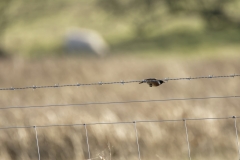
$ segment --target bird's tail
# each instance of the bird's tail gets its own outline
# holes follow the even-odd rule
[[[144,82],[145,81],[141,81],[141,82],[138,83],[140,84]]]

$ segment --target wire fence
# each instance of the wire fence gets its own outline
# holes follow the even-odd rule
[[[208,118],[210,117],[202,118],[194,118],[176,119],[156,120],[143,120],[133,121],[129,121],[123,122],[125,121],[115,122],[100,122],[90,123],[70,124],[59,124],[43,125],[23,126],[22,126],[0,127],[0,130],[13,129],[20,129],[24,128],[27,129],[33,128],[35,132],[37,150],[38,152],[38,159],[40,160],[40,150],[41,150],[38,138],[37,128],[56,127],[62,127],[73,126],[71,127],[78,126],[84,126],[86,137],[86,143],[88,150],[88,158],[89,160],[91,159],[90,148],[88,133],[87,126],[96,125],[110,125],[115,124],[113,125],[120,124],[133,124],[134,126],[135,133],[136,137],[136,144],[138,155],[138,159],[141,160],[141,156],[139,140],[138,133],[137,124],[140,123],[156,123],[173,122],[177,122],[181,121],[184,122],[187,146],[188,150],[188,154],[189,160],[191,160],[191,145],[189,141],[188,129],[187,125],[187,121],[194,121],[213,120],[223,120],[234,119],[234,123],[233,125],[235,129],[236,143],[236,145],[238,157],[240,160],[240,151],[238,135],[237,121],[240,117],[240,116],[232,116],[230,117],[218,117],[212,118],[214,117]]]
[[[215,99],[223,99],[236,98],[240,98],[240,96],[212,96],[210,97],[205,97],[181,98],[162,99],[148,100],[137,100],[125,101],[121,101],[103,102],[89,102],[85,103],[67,104],[51,104],[45,105],[27,106],[16,106],[4,107],[0,107],[0,110],[13,109],[19,109],[34,108],[38,108],[55,107],[65,107],[76,106],[76,107],[92,105],[102,105],[119,104],[137,103],[158,102],[162,102],[173,101],[180,101],[197,100]]]
[[[14,126],[10,126],[0,127],[0,130],[19,129],[29,129],[33,128],[35,132],[36,142],[37,151],[39,160],[41,159],[40,152],[41,154],[41,145],[39,142],[37,128],[58,127],[64,127],[71,126],[69,127],[79,126],[83,126],[85,130],[86,143],[88,155],[87,160],[96,159],[96,157],[91,157],[91,147],[89,143],[88,128],[87,126],[96,125],[106,125],[129,124],[133,124],[135,132],[136,140],[136,146],[138,154],[138,159],[141,160],[141,146],[139,142],[139,135],[138,137],[139,132],[136,124],[143,123],[157,123],[172,122],[176,122],[183,121],[184,125],[186,137],[186,145],[188,149],[188,153],[187,153],[189,160],[191,160],[191,145],[189,141],[188,128],[187,122],[190,121],[216,120],[221,120],[234,119],[234,125],[235,131],[234,136],[235,134],[237,152],[239,160],[240,160],[240,149],[238,135],[237,120],[240,116],[232,116],[228,117],[218,117],[194,118],[176,119],[154,120],[142,120],[130,121],[108,122],[81,123],[77,124],[52,124],[44,125]],[[46,105],[26,106],[20,106],[0,107],[0,110],[13,109],[35,108],[56,107],[82,106],[95,105],[123,104],[134,103],[160,102],[173,101],[201,100],[212,99],[240,98],[240,96],[236,95],[231,96],[216,96],[206,97],[184,98],[157,99],[151,100],[139,100],[123,101],[101,102],[92,102],[73,104],[50,104]],[[29,89],[48,88],[71,87],[87,86],[96,85],[120,84],[143,82],[138,80],[134,80],[132,81],[106,82],[103,82],[83,84],[78,83],[76,84],[69,84],[61,85],[57,84],[52,86],[35,86],[35,85],[28,87],[20,87],[0,88],[0,90],[20,90]],[[233,75],[213,76],[213,75],[197,77],[177,78],[165,78],[162,80],[166,81],[187,80],[202,79],[225,78],[235,77],[240,76],[239,74],[231,74]]]
[[[108,82],[101,82],[103,81],[92,83],[83,83],[69,84],[65,84],[61,85],[59,84],[44,86],[37,86],[35,85],[23,87],[14,87],[0,88],[0,90],[22,90],[31,89],[36,90],[34,89],[50,88],[54,88],[71,87],[88,86],[97,85],[101,85],[118,84],[122,84],[122,85],[130,83],[138,83],[143,81],[141,80],[132,80],[128,81],[120,80],[122,81]],[[162,78],[162,80],[167,81],[187,80],[205,79],[225,78],[230,78],[239,77],[240,75],[240,74],[232,74],[230,75],[224,75],[216,76],[212,75],[204,76],[193,77],[177,78]]]

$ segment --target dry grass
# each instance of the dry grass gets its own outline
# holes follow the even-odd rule
[[[170,59],[158,57],[154,59],[128,58],[116,58],[96,59],[71,57],[73,58],[52,58],[37,60],[12,59],[0,61],[0,81],[1,87],[18,86],[41,85],[84,83],[103,81],[138,80],[151,77],[161,78],[172,77],[202,76],[211,74],[218,75],[228,75],[234,73],[239,73],[240,64],[239,57],[219,59]],[[205,100],[141,103],[84,106],[74,107],[58,107],[27,109],[18,109],[0,110],[0,127],[9,126],[36,125],[82,123],[145,120],[173,119],[186,118],[217,117],[239,115],[239,99],[213,99]],[[133,84],[93,86],[71,87],[52,89],[1,91],[0,101],[1,107],[34,105],[75,103],[158,99],[215,96],[240,95],[239,84],[239,78],[197,80],[187,81],[171,81],[159,87],[151,88],[146,85]],[[189,137],[192,159],[199,160],[212,159],[238,159],[234,125],[234,119],[228,120],[217,120],[195,121],[188,122]],[[182,159],[188,159],[184,122],[169,122],[165,123],[137,123],[141,154],[141,158],[146,160],[153,159],[165,160]],[[101,159],[101,157],[107,160],[112,159],[127,160],[137,160],[138,156],[135,133],[133,124],[121,124],[117,125],[98,125],[88,126],[89,141],[92,158]],[[72,160],[77,159],[88,159],[84,126],[77,127],[62,127],[38,128],[39,141],[41,156],[41,160],[64,159]],[[0,159],[8,160],[15,159],[34,160],[38,159],[34,129],[10,129],[8,130],[0,130]],[[237,126],[240,130],[240,122]]]

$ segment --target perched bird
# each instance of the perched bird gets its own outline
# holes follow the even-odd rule
[[[153,78],[148,78],[150,79],[145,79],[138,84],[145,83],[146,83],[150,86],[149,87],[155,86],[153,87],[156,87],[162,84],[162,83],[166,83],[162,80],[160,80]]]

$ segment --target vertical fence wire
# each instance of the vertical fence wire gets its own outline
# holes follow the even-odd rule
[[[187,127],[186,120],[184,119],[185,128],[186,132],[186,139],[188,147],[188,154],[189,160],[191,160],[190,147],[188,136],[188,132]]]
[[[40,160],[40,152],[38,138],[37,130],[36,126],[34,126],[36,138],[36,142],[38,153],[38,160]]]
[[[235,116],[234,118],[235,124],[236,138],[237,145],[238,155],[238,159],[240,160],[240,151],[239,144],[238,135],[237,122]]]
[[[138,159],[141,160],[140,148],[138,138],[138,133],[136,125],[136,121],[133,122],[134,124],[135,129],[136,139],[138,150]]]
[[[88,133],[87,129],[86,124],[84,124],[86,135],[86,140],[88,151],[88,158],[91,159],[90,156],[91,158],[90,151],[89,142],[88,137]]]

